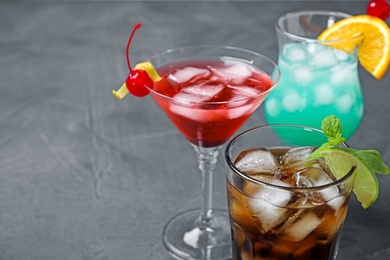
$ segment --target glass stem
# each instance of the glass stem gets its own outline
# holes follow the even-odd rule
[[[213,170],[215,169],[219,152],[219,147],[213,148],[206,148],[196,147],[195,150],[197,151],[199,166],[199,168],[202,174],[202,200],[201,204],[200,227],[202,229],[206,229],[209,227],[209,223],[212,217],[212,199],[213,193],[212,195],[213,189]]]

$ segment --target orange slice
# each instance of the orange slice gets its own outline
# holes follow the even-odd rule
[[[358,50],[358,57],[361,65],[365,69],[375,77],[375,78],[380,79],[384,76],[389,66],[390,60],[390,30],[388,25],[382,19],[369,15],[359,15],[346,18],[337,22],[332,26],[323,31],[318,38],[320,40],[325,40],[329,41],[336,40],[346,40],[339,42],[337,41],[328,43],[332,46],[339,49],[346,49],[346,45],[348,45],[348,39],[354,39],[351,44],[356,45],[361,41],[358,41],[359,35],[363,37]]]
[[[161,78],[154,67],[150,62],[141,62],[143,63],[138,63],[135,67],[136,71],[138,69],[145,70],[148,74],[150,78],[151,78],[153,82],[157,82],[161,80]],[[126,83],[122,83],[124,84],[117,90],[118,91],[112,90],[112,94],[117,98],[119,99],[123,99],[129,92],[127,88]]]

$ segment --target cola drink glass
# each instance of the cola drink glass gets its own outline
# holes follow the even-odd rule
[[[354,167],[348,170],[342,178],[336,180],[323,159],[310,160],[306,158],[319,146],[327,140],[322,131],[311,128],[291,125],[267,125],[254,128],[240,134],[231,140],[228,144],[225,151],[225,159],[227,167],[227,188],[229,212],[232,236],[233,259],[238,260],[254,259],[258,260],[295,259],[303,260],[308,259],[325,260],[336,259],[342,229],[347,213],[349,200],[354,180]],[[344,143],[342,147],[349,147]]]

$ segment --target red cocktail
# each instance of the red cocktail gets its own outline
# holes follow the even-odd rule
[[[201,209],[187,211],[176,216],[166,225],[163,236],[163,241],[170,253],[179,258],[202,259],[226,259],[231,257],[231,240],[228,213],[224,210],[220,211],[212,208],[212,174],[216,164],[220,147],[225,143],[259,106],[279,80],[280,73],[274,62],[259,54],[246,50],[223,46],[196,46],[170,50],[153,56],[149,61],[156,69],[159,76],[154,79],[153,88],[149,87],[149,93],[194,148],[198,156],[199,168],[202,173],[202,200]]]
[[[154,56],[146,62],[138,64],[133,71],[127,54],[130,73],[125,84],[117,91],[113,91],[114,95],[120,99],[130,92],[135,96],[142,97],[150,94],[196,151],[202,176],[202,200],[201,209],[191,210],[179,214],[170,220],[164,229],[163,238],[164,244],[171,254],[177,258],[192,259],[228,259],[231,255],[231,237],[227,210],[216,210],[212,208],[212,173],[216,165],[219,149],[249,117],[256,110],[279,80],[280,74],[278,69],[274,62],[263,56],[254,52],[238,48],[222,46],[196,46],[169,50]],[[137,24],[132,34],[141,26]],[[131,36],[127,46],[127,53],[130,45]]]
[[[270,76],[261,70],[253,67],[249,64],[233,58],[217,58],[202,60],[189,60],[162,66],[156,70],[163,79],[156,83],[152,92],[152,96],[188,141],[194,145],[204,147],[214,147],[219,146],[226,142],[247,119],[261,103],[273,85]]]

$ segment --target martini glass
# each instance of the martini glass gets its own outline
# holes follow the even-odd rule
[[[279,80],[280,74],[276,64],[266,57],[254,52],[238,48],[222,46],[196,46],[168,50],[156,55],[149,59],[162,79],[156,83],[149,93],[195,150],[198,159],[200,171],[202,175],[202,194],[201,209],[188,210],[173,217],[166,225],[163,232],[163,243],[171,255],[178,259],[226,259],[231,258],[231,236],[227,211],[212,209],[213,174],[220,148],[236,131],[260,105]]]

